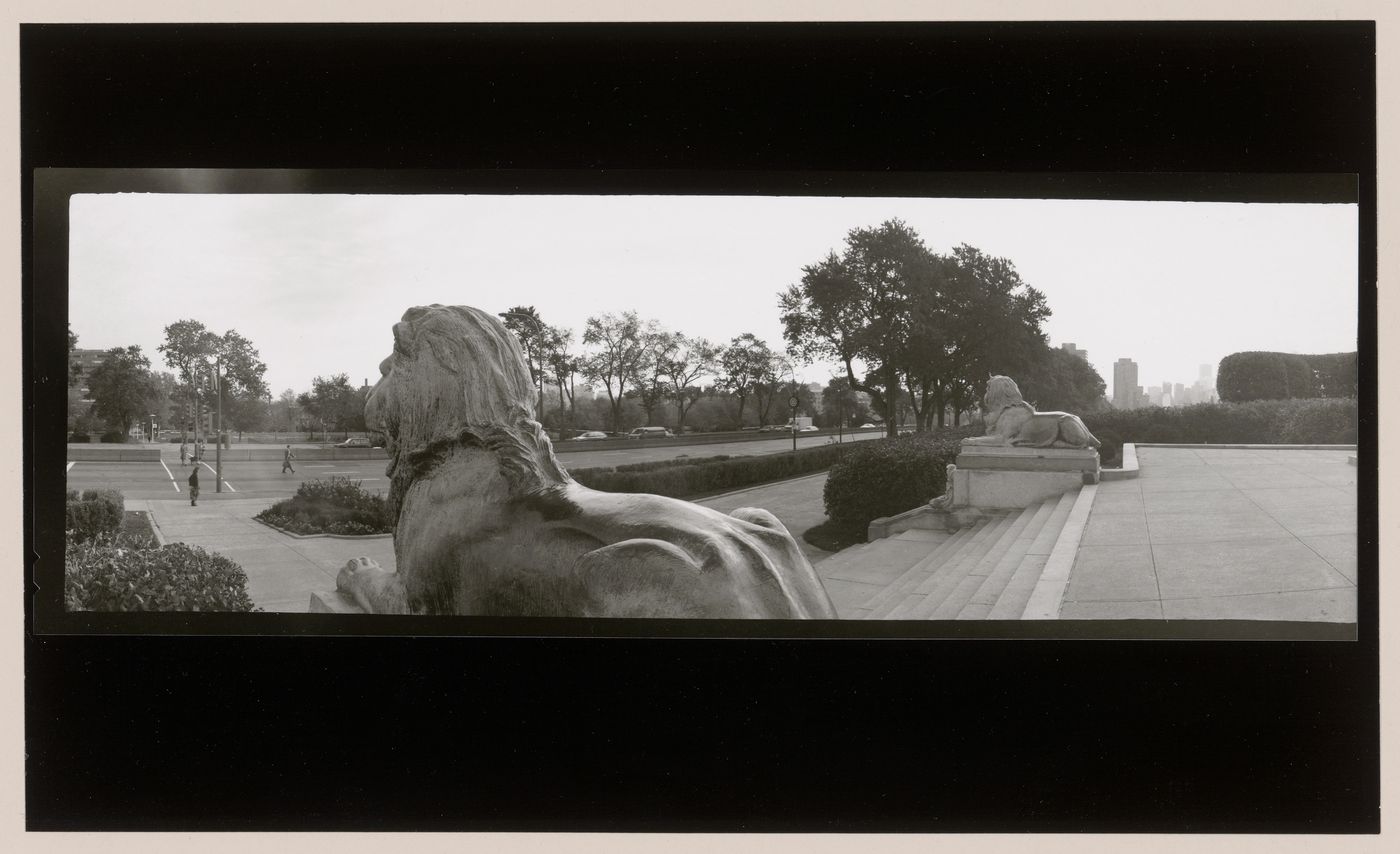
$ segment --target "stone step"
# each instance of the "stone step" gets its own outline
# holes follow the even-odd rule
[[[938,543],[947,539],[950,535],[945,531],[941,531],[921,529],[908,529],[890,537],[890,539],[913,540]]]
[[[1077,489],[1061,495],[1051,514],[1022,559],[995,603],[987,614],[987,619],[1000,620],[1019,620],[1044,568],[1054,544],[1060,533],[1079,493]]]
[[[1034,505],[1013,516],[1009,516],[1001,537],[989,548],[979,561],[966,572],[958,582],[928,615],[928,619],[956,619],[974,595],[978,591],[1008,552],[1012,549],[1040,509],[1040,505]]]
[[[974,547],[974,542],[985,533],[990,520],[983,518],[976,521],[973,525],[958,531],[956,547],[931,555],[919,564],[886,599],[882,605],[872,609],[868,619],[903,619],[899,615],[907,610],[907,600],[911,595],[921,599],[922,595],[916,593],[917,588],[931,575],[950,562],[956,561],[970,548]]]
[[[928,619],[933,610],[970,571],[1004,534],[1014,518],[1010,516],[1002,516],[985,525],[982,532],[975,537],[956,559],[948,560],[907,596],[896,618],[893,613],[890,618],[911,619]]]
[[[929,542],[920,540],[888,538],[845,550],[816,565],[818,575],[824,579],[832,579],[876,585],[876,589],[882,589],[926,556],[934,545]]]
[[[959,612],[957,619],[985,619],[1034,541],[1060,501],[1057,496],[1027,508],[1022,514],[1029,514],[1029,518],[1019,534]]]
[[[924,557],[918,561],[902,576],[896,579],[872,597],[858,609],[857,618],[868,619],[874,611],[886,609],[898,601],[904,591],[917,584],[931,568],[928,562],[939,560],[942,556],[961,547],[971,532],[970,528],[964,528],[953,533],[944,541],[931,549],[926,549]]]

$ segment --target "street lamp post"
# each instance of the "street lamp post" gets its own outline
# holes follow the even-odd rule
[[[216,431],[216,492],[222,492],[222,463],[221,456],[223,432],[222,427],[222,400],[221,377],[221,360],[216,358],[212,364],[214,370],[213,377],[213,390],[216,397],[216,421],[215,425]]]

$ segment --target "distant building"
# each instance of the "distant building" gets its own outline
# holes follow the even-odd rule
[[[80,349],[73,349],[70,362],[79,364],[82,372],[77,384],[78,391],[83,402],[91,402],[91,396],[88,382],[93,370],[100,365],[107,355],[108,350]]]
[[[1185,399],[1185,388],[1183,384],[1176,382],[1173,386],[1173,405],[1180,406],[1188,405]]]
[[[1146,393],[1148,404],[1156,406],[1161,404],[1162,390],[1160,386],[1151,386],[1147,388]]]
[[[1132,359],[1125,357],[1119,359],[1114,363],[1113,374],[1113,406],[1120,409],[1131,409],[1138,408],[1141,404],[1142,389],[1138,384],[1138,366]]]
[[[1070,342],[1061,344],[1061,349],[1087,362],[1087,350],[1080,349],[1076,347],[1075,343]]]

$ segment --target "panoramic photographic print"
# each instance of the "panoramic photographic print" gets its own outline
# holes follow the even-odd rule
[[[1002,621],[1043,620],[1255,620],[1354,625],[1356,617],[1356,205],[804,196],[74,194],[70,207],[65,608],[78,611],[183,611],[753,620]]]

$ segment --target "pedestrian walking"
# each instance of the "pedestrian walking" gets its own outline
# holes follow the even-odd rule
[[[179,448],[180,460],[182,468],[187,464],[188,454],[188,445],[182,440]]]
[[[295,474],[295,470],[292,466],[292,460],[296,459],[289,444],[287,445],[284,454],[284,459],[282,467],[282,475],[290,471]]]
[[[200,489],[199,478],[199,469],[196,463],[188,482],[190,488],[191,506],[197,506],[197,500],[199,496]]]

